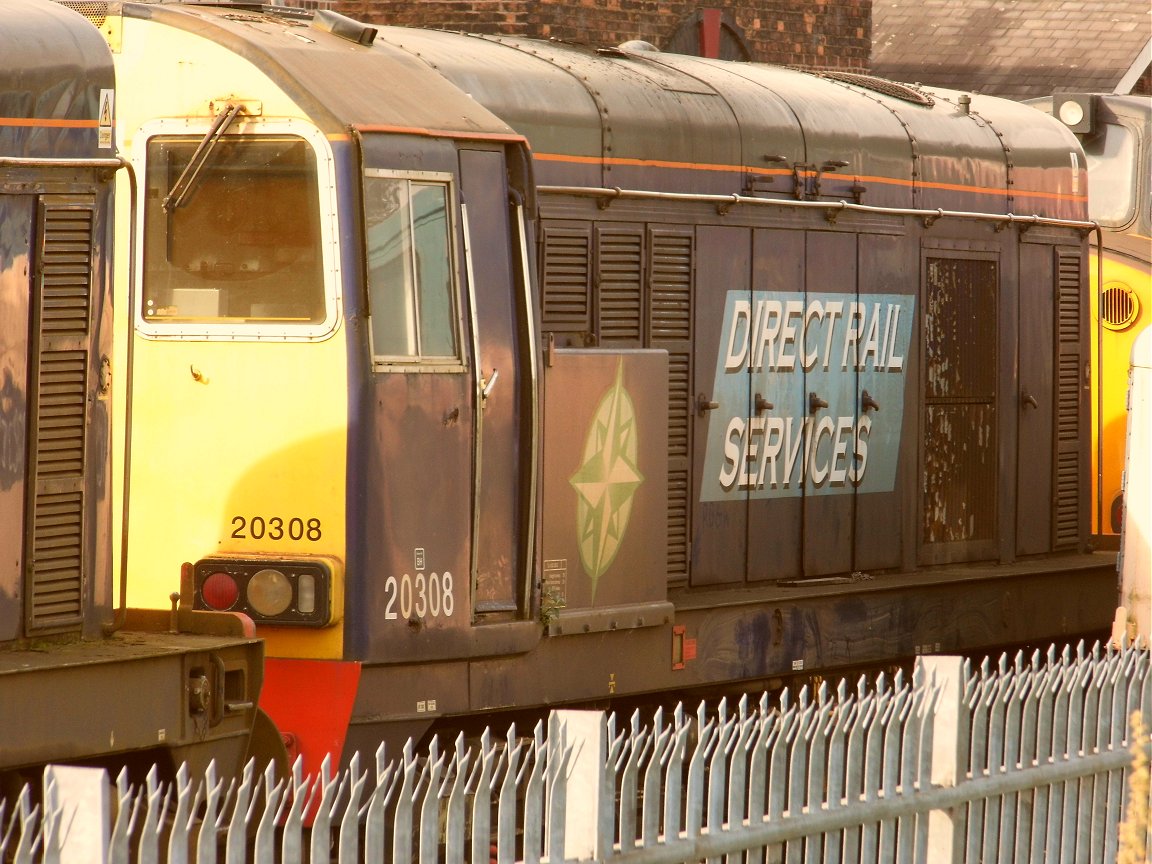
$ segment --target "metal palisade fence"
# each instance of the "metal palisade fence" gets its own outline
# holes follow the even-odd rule
[[[1149,862],[1148,740],[1138,717],[1152,718],[1149,652],[1141,647],[1114,650],[1099,648],[1002,659],[975,669],[958,658],[920,658],[910,684],[900,675],[860,681],[855,692],[827,687],[700,707],[693,717],[680,708],[643,720],[637,712],[625,723],[599,712],[556,711],[527,738],[510,729],[504,738],[458,739],[446,750],[435,739],[422,755],[410,745],[393,760],[382,748],[366,770],[356,757],[346,771],[334,772],[326,762],[318,777],[256,775],[251,765],[240,783],[222,783],[211,769],[195,783],[182,769],[173,784],[160,783],[154,770],[142,788],[132,788],[122,774],[111,793],[102,770],[49,767],[40,805],[28,789],[0,815],[0,860],[18,862],[262,862],[463,862],[499,864],[596,860],[638,864],[808,862]]]

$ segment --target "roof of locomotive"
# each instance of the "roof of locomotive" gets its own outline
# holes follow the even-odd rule
[[[111,156],[110,149],[98,150],[98,126],[102,90],[110,92],[115,87],[112,56],[100,32],[79,14],[56,3],[39,0],[5,0],[5,23],[0,29],[0,156],[27,158],[90,158]]]
[[[143,19],[196,34],[251,62],[282,88],[325,133],[345,132],[352,126],[388,127],[397,131],[483,137],[515,134],[507,125],[409,53],[385,46],[372,48],[332,33],[317,20],[302,16],[297,9],[135,2],[123,4],[124,17]]]
[[[563,43],[385,27],[376,40],[378,50],[404,49],[424,60],[527,138],[534,151],[538,182],[726,194],[744,192],[755,175],[757,194],[792,196],[794,167],[822,170],[822,199],[853,198],[853,187],[863,187],[862,203],[894,207],[945,208],[1083,219],[1085,203],[1080,146],[1068,129],[1015,102],[945,90],[919,90],[863,76],[818,74],[769,65],[712,60],[627,46],[597,50]]]

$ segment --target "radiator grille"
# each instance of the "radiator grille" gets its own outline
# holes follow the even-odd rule
[[[92,207],[46,203],[41,208],[39,265],[34,294],[35,360],[33,390],[35,424],[30,465],[33,487],[26,599],[27,630],[31,632],[70,627],[82,621],[84,580],[85,446],[90,338],[93,214]]]
[[[1057,250],[1057,294],[1058,316],[1057,339],[1057,386],[1054,544],[1056,548],[1073,548],[1079,543],[1081,502],[1081,405],[1082,361],[1081,328],[1082,324],[1081,259],[1079,252]]]
[[[598,232],[597,241],[598,332],[601,344],[616,344],[639,345],[643,332],[642,309],[642,273],[643,255],[641,230],[637,228],[630,230],[603,230]]]
[[[649,238],[649,346],[668,350],[668,518],[667,529],[669,582],[687,580],[689,563],[691,419],[689,406],[691,393],[693,240],[691,233],[652,229]]]
[[[564,227],[548,226],[544,232],[544,248],[542,322],[544,331],[567,332],[586,332],[590,330],[589,301],[590,232],[586,226]]]

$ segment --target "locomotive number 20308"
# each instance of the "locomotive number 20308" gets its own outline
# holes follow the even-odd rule
[[[285,518],[277,516],[266,517],[262,516],[248,517],[237,515],[230,518],[233,529],[230,536],[234,539],[279,540],[300,540],[304,539],[314,542],[319,541],[323,536],[320,518],[314,517],[309,518],[295,517]]]
[[[410,620],[414,617],[420,619],[427,617],[452,617],[455,607],[453,576],[446,570],[443,574],[417,572],[414,578],[406,572],[402,577],[389,576],[385,583],[385,592],[387,599],[385,618],[389,620],[400,618]]]

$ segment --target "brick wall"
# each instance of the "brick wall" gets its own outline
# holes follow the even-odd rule
[[[732,48],[734,38],[740,40],[753,60],[813,67],[867,71],[871,46],[871,0],[764,0],[744,3],[713,0],[710,6],[674,0],[336,0],[331,4],[335,11],[366,22],[561,39],[603,48],[638,38],[665,49],[672,42],[693,42],[699,30],[700,9],[719,9],[723,20],[720,44]],[[720,56],[733,56],[730,50]]]

